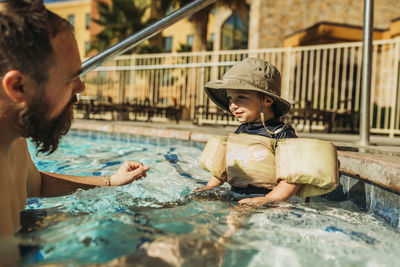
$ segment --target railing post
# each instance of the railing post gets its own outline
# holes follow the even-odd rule
[[[205,51],[202,51],[201,54],[201,62],[202,66],[200,68],[200,75],[198,87],[199,101],[200,105],[203,106],[204,102],[204,89],[205,81],[204,83],[205,75],[205,65],[204,67],[205,59]],[[198,123],[200,124],[198,125],[202,125],[202,121],[201,120],[203,111],[201,107],[199,110],[200,115]]]
[[[284,63],[285,61],[284,72],[284,84],[283,89],[281,93],[284,98],[292,100],[291,97],[291,88],[290,84],[291,80],[291,75],[292,65],[291,67],[292,59],[292,47],[287,47],[289,48],[285,48],[284,54],[285,58]]]
[[[396,121],[397,111],[400,107],[398,105],[397,107],[398,101],[398,96],[399,76],[398,74],[399,70],[399,61],[400,41],[400,37],[395,38],[394,53],[394,57],[393,76],[392,87],[393,93],[391,114],[390,123],[389,137],[393,138],[395,133],[395,125]]]
[[[362,90],[360,115],[360,140],[359,144],[362,146],[368,146],[370,142],[370,111],[369,113],[370,106],[371,72],[372,35],[373,31],[373,8],[374,0],[364,0],[364,17],[363,40],[363,53],[362,76]]]
[[[205,7],[210,5],[216,2],[216,0],[194,0],[194,1],[175,11],[158,21],[134,34],[98,54],[88,59],[83,62],[82,67],[82,71],[81,76],[101,65],[124,53],[128,51],[139,44],[180,20],[191,15]]]
[[[135,54],[132,54],[130,61],[131,60],[132,71],[131,69],[130,74],[130,101],[131,103],[134,98],[135,82],[136,69],[135,68],[136,61],[136,57]]]

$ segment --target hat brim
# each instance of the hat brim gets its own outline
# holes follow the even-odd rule
[[[251,84],[241,80],[231,79],[226,79],[222,80],[215,80],[208,82],[205,86],[205,91],[209,98],[218,106],[229,112],[229,100],[226,94],[226,89],[247,90],[256,91],[264,94],[273,98],[276,104],[276,116],[280,117],[285,115],[290,112],[291,106],[290,102],[284,99],[279,96],[261,89]]]

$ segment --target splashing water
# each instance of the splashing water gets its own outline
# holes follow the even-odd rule
[[[379,218],[361,211],[351,202],[329,202],[318,199],[306,204],[300,198],[285,204],[276,204],[256,209],[238,206],[227,185],[210,191],[194,192],[195,189],[206,184],[209,174],[200,167],[198,162],[202,149],[202,145],[181,141],[153,138],[71,131],[63,140],[58,150],[53,155],[33,157],[40,170],[78,175],[110,175],[126,160],[137,160],[151,166],[147,178],[125,186],[96,188],[86,191],[80,190],[68,196],[53,198],[29,198],[24,215],[33,222],[19,235],[28,243],[35,245],[23,255],[24,265],[35,263],[56,263],[77,265],[87,263],[97,263],[110,262],[116,266],[123,263],[140,265],[205,266],[355,266],[392,266],[400,252],[400,234]]]

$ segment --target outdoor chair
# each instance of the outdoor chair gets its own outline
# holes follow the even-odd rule
[[[311,101],[307,100],[306,99],[304,107],[298,107],[299,101],[295,102],[295,106],[287,116],[285,116],[284,120],[289,123],[295,126],[296,128],[300,125],[303,127],[299,128],[303,131],[306,129],[306,125],[309,125],[309,131],[312,132],[312,127],[314,123],[320,123],[324,126],[324,130],[329,133],[335,132],[339,132],[339,127],[350,126],[351,132],[356,132],[356,117],[354,111],[341,111],[340,109],[330,110],[314,108]],[[343,100],[339,103],[347,102],[350,100]]]

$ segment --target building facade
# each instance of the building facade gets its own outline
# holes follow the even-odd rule
[[[53,12],[68,20],[74,28],[75,37],[77,41],[78,47],[81,57],[85,57],[88,51],[90,44],[90,38],[91,16],[91,0],[69,0],[65,1],[55,0],[46,0],[45,3],[46,7]]]
[[[234,11],[225,6],[218,6],[210,13],[207,30],[208,49],[214,50],[274,48],[278,47],[306,45],[334,42],[357,41],[362,39],[363,11],[363,1],[357,0],[279,0],[244,0],[243,9]],[[96,38],[96,34],[101,31],[101,27],[95,23],[91,22],[92,18],[98,18],[97,5],[99,1],[111,3],[111,0],[47,0],[45,2],[48,8],[71,22],[74,26],[79,49],[82,57],[86,56],[91,41]],[[381,0],[375,1],[374,12],[374,39],[387,39],[392,38],[400,34],[400,0]],[[162,33],[164,52],[177,52],[185,49],[189,50],[194,40],[194,25],[189,17],[165,29]],[[150,0],[137,0],[137,4],[142,6],[149,5]]]
[[[285,38],[295,33],[313,26],[321,22],[328,22],[343,25],[347,25],[359,27],[363,25],[363,1],[359,0],[282,0],[278,1],[274,0],[250,0],[249,42],[248,49],[276,47],[283,47]],[[374,29],[389,30],[393,20],[400,17],[400,1],[396,0],[379,0],[374,3]],[[383,38],[388,36],[381,36]]]

